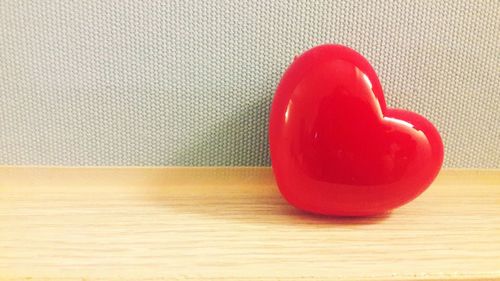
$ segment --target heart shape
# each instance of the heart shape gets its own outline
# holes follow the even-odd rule
[[[297,57],[285,73],[277,88],[271,109],[269,132],[272,166],[280,191],[290,204],[306,211],[320,214],[346,216],[365,216],[383,213],[409,202],[422,193],[432,182],[440,170],[443,159],[443,145],[438,131],[427,119],[413,112],[386,107],[382,87],[373,68],[363,56],[348,47],[337,45],[323,45],[314,48]]]

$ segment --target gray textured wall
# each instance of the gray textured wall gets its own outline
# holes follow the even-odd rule
[[[295,55],[315,45],[323,43],[342,43],[357,49],[369,59],[379,74],[385,90],[388,105],[414,110],[428,117],[441,131],[446,147],[445,165],[449,167],[471,167],[500,168],[500,1],[443,0],[439,1],[182,1],[36,1],[1,0],[0,6],[0,164],[43,165],[268,165],[267,123],[270,101],[280,76]]]

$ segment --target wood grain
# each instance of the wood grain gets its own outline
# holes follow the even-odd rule
[[[481,171],[453,170],[443,171],[431,188],[415,201],[387,215],[373,218],[356,219],[319,217],[305,214],[287,205],[279,195],[269,168],[40,168],[0,167],[0,279],[9,280],[278,280],[500,280],[500,171]]]

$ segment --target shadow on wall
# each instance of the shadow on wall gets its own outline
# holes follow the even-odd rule
[[[223,116],[216,120],[202,120],[201,122],[206,121],[206,126],[200,125],[195,127],[202,129],[190,134],[185,144],[182,145],[180,150],[173,161],[180,166],[253,166],[257,163],[268,166],[270,165],[270,161],[268,139],[268,132],[269,112],[274,92],[269,92],[269,86],[265,89],[256,89],[255,93],[266,93],[257,97],[249,98],[247,103],[243,104],[239,104],[233,108],[223,108],[216,116]],[[210,119],[210,115],[206,118]]]

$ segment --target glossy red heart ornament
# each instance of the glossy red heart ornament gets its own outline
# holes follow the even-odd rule
[[[350,48],[338,45],[323,45],[314,48],[297,57],[284,74],[275,94],[271,109],[269,132],[272,166],[281,194],[294,206],[313,213],[344,216],[363,216],[383,213],[407,203],[423,192],[432,182],[439,172],[443,159],[443,145],[439,134],[434,126],[422,116],[405,110],[386,108],[382,87],[373,68],[365,58]]]

